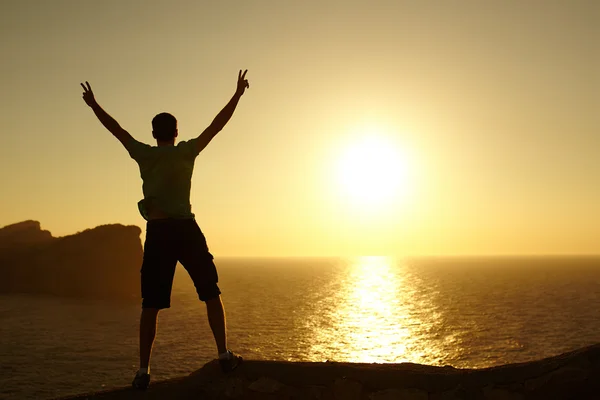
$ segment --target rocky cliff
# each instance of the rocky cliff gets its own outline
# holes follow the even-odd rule
[[[105,225],[67,236],[55,238],[47,231],[41,230],[40,223],[35,221],[26,221],[0,229],[0,269],[2,276],[0,280],[0,293],[30,293],[82,297],[138,300],[140,296],[139,272],[141,265],[143,252],[140,238],[141,230],[138,226]]]
[[[407,363],[399,364],[359,364],[326,362],[320,363],[304,363],[265,361],[245,361],[237,370],[227,375],[221,373],[216,363],[212,362],[187,377],[152,384],[147,392],[137,392],[129,388],[67,398],[72,400],[177,399],[203,399],[210,400],[241,399],[264,400],[268,399],[307,400],[473,400],[572,399],[582,400],[600,399],[600,344],[541,360],[482,369],[456,369],[452,367],[439,367]]]
[[[29,220],[14,224],[13,224],[0,228],[0,251],[36,244],[52,241],[54,238],[49,231],[41,229],[40,222]]]

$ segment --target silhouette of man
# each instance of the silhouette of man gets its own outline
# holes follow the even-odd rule
[[[188,141],[182,141],[175,145],[175,140],[178,134],[177,121],[173,115],[166,113],[157,114],[152,120],[153,136],[157,142],[157,146],[151,146],[137,141],[97,104],[90,83],[82,84],[84,101],[92,109],[99,120],[123,145],[139,166],[143,185],[144,199],[138,203],[139,211],[147,221],[146,236],[141,274],[142,307],[139,336],[140,366],[131,384],[136,388],[145,390],[150,382],[150,357],[155,336],[159,310],[170,307],[171,290],[177,261],[181,263],[190,275],[200,300],[206,303],[208,320],[217,346],[220,365],[224,372],[229,372],[238,366],[243,358],[228,349],[227,342],[225,313],[220,294],[217,270],[203,234],[196,222],[191,209],[190,198],[191,180],[195,158],[223,128],[230,119],[249,83],[245,78],[247,71],[239,70],[236,92],[229,102],[217,115],[211,124],[197,137]]]

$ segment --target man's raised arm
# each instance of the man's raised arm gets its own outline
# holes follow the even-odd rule
[[[232,98],[227,104],[217,115],[209,127],[204,130],[197,138],[198,152],[202,151],[215,136],[219,132],[220,132],[230,119],[234,112],[241,97],[244,93],[246,88],[249,88],[249,84],[245,77],[247,70],[242,73],[240,69],[238,76],[236,91]]]
[[[99,120],[107,130],[108,130],[125,146],[130,139],[132,139],[131,135],[119,125],[119,123],[106,112],[102,108],[96,101],[92,90],[90,84],[86,81],[87,88],[82,82],[81,86],[84,88],[83,98],[86,104],[92,109]]]

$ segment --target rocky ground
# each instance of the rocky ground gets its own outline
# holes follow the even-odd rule
[[[246,399],[261,400],[265,399],[364,400],[428,400],[485,399],[493,400],[518,399],[600,399],[600,344],[542,360],[483,369],[456,369],[452,367],[438,367],[407,363],[399,364],[360,364],[327,362],[319,363],[307,363],[247,360],[235,371],[226,375],[221,373],[216,362],[209,363],[189,376],[173,380],[153,383],[147,392],[140,392],[127,388],[92,394],[69,397],[70,400],[173,399]]]

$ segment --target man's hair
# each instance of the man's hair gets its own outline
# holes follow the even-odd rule
[[[155,116],[152,121],[153,135],[157,140],[166,141],[170,141],[176,137],[177,125],[177,121],[175,117],[169,113],[163,112]]]

